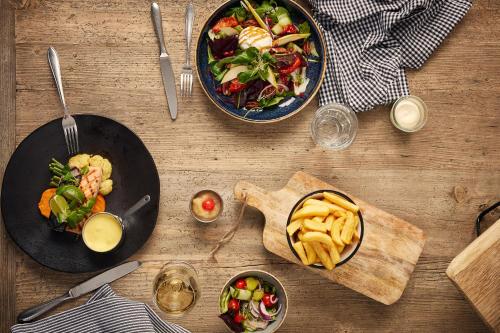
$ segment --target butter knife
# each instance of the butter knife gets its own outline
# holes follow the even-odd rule
[[[19,323],[26,323],[31,321],[62,303],[68,300],[77,298],[94,290],[106,284],[114,281],[126,275],[140,267],[141,263],[138,261],[133,261],[122,264],[93,277],[86,281],[70,289],[68,292],[61,296],[49,301],[28,309],[20,313],[17,319]]]
[[[157,37],[159,41],[160,47],[160,67],[165,91],[167,98],[168,105],[170,113],[172,120],[175,120],[177,116],[177,98],[175,80],[174,74],[170,57],[167,52],[164,42],[161,14],[160,9],[157,3],[153,2],[151,6],[151,13],[153,22]]]

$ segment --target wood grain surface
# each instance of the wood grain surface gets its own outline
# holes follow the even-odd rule
[[[497,220],[494,224],[476,239],[463,251],[453,259],[446,271],[448,276],[464,294],[492,330],[496,332],[500,331],[500,283],[499,285],[500,277],[500,220]]]
[[[355,255],[345,264],[330,271],[322,269],[307,267],[311,271],[389,306],[399,300],[416,265],[425,243],[425,237],[423,231],[411,224],[393,215],[389,214],[350,194],[330,184],[324,182],[304,172],[296,172],[282,189],[272,192],[245,181],[241,181],[236,184],[234,190],[236,198],[241,201],[246,201],[248,205],[259,209],[265,216],[265,225],[263,233],[263,244],[267,250],[291,262],[302,265],[301,261],[293,254],[288,243],[286,235],[287,220],[295,204],[305,196],[314,191],[329,189],[344,193],[358,205],[362,214],[364,223],[364,231],[362,243]]]
[[[46,59],[47,46],[54,45],[59,52],[67,103],[73,113],[95,113],[114,118],[138,133],[154,157],[161,177],[161,207],[157,226],[152,237],[133,258],[144,262],[141,269],[111,285],[120,295],[152,304],[152,285],[155,274],[165,261],[176,259],[190,261],[199,272],[202,295],[198,305],[187,316],[173,320],[196,332],[223,332],[223,324],[216,316],[218,294],[226,279],[240,271],[251,268],[267,270],[279,278],[286,288],[290,300],[288,316],[281,332],[355,332],[368,331],[397,332],[479,332],[488,328],[445,274],[448,263],[474,239],[473,223],[480,209],[500,197],[499,139],[500,79],[500,1],[477,0],[468,14],[420,70],[408,72],[411,91],[426,102],[430,111],[429,121],[422,131],[409,135],[399,132],[389,121],[389,105],[360,115],[357,141],[343,152],[325,151],[315,146],[310,138],[309,127],[317,102],[311,104],[300,114],[283,122],[267,126],[249,125],[227,117],[210,104],[195,79],[193,97],[180,101],[178,120],[172,123],[168,114],[158,62],[158,48],[149,13],[150,2],[142,0],[42,0],[38,6],[16,11],[15,66],[1,73],[2,88],[16,82],[15,117],[10,106],[12,99],[2,97],[0,132],[2,136],[2,158],[8,150],[4,150],[5,140],[17,144],[38,126],[63,114]],[[244,179],[270,190],[280,189],[295,172],[301,169],[419,227],[427,236],[426,245],[402,298],[394,305],[385,306],[270,253],[262,245],[263,215],[250,208],[233,241],[217,252],[217,263],[206,262],[206,255],[236,220],[240,204],[233,198],[232,189],[238,181]],[[2,318],[60,294],[88,276],[59,273],[42,267],[15,248],[4,249],[2,240],[2,277],[15,275],[15,279],[1,280],[1,305],[15,291],[15,305],[1,306]],[[160,1],[167,49],[172,53],[175,74],[179,76],[184,56],[184,9],[187,1]],[[188,202],[192,194],[202,188],[211,188],[221,193],[225,201],[224,215],[217,223],[200,226],[189,217]],[[223,0],[195,0],[196,17],[193,35],[197,35],[204,21]],[[1,36],[11,34],[13,27],[4,8],[7,0],[2,0]],[[1,44],[2,66],[13,62],[13,53],[8,53],[10,37]],[[65,305],[62,309],[82,303],[86,297]]]

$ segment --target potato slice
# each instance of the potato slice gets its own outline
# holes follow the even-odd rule
[[[332,226],[335,218],[334,217],[331,213],[330,216],[329,214],[325,221],[325,224],[327,231],[331,231]]]
[[[336,195],[329,192],[323,192],[323,194],[324,198],[325,198],[332,203],[337,205],[350,211],[354,213],[356,213],[359,211],[359,207],[356,205],[339,196]]]
[[[316,242],[311,242],[311,244],[324,267],[329,270],[332,270],[334,267],[333,263],[328,252],[322,247],[320,243]]]
[[[346,244],[351,244],[355,226],[355,220],[353,215],[352,212],[348,212],[348,214],[344,227],[342,228],[341,237],[342,242]]]
[[[299,219],[292,221],[287,227],[287,231],[289,235],[289,236],[293,236],[293,234],[299,230],[303,223],[303,219]]]
[[[343,225],[342,221],[346,219],[344,217],[340,217],[333,222],[332,227],[331,236],[334,243],[339,246],[344,246],[344,244],[342,240],[341,239],[341,232]]]
[[[314,231],[310,231],[312,232],[308,232],[304,233],[303,237],[303,241],[306,242],[319,242],[324,244],[328,246],[334,246],[332,239],[327,234],[320,232]]]
[[[327,228],[326,225],[321,222],[313,221],[314,220],[305,219],[303,224],[305,228],[309,229],[313,231],[317,231],[325,233],[327,232]]]
[[[292,220],[298,219],[301,218],[306,218],[318,216],[327,216],[329,213],[329,208],[323,205],[321,206],[307,206],[302,208],[295,212],[292,216]]]
[[[292,245],[294,249],[297,253],[299,257],[304,265],[309,265],[308,259],[305,252],[303,245],[303,243],[299,241],[300,242],[297,242]]]
[[[317,259],[317,255],[312,246],[310,243],[303,243],[303,247],[304,247],[309,264],[315,263]]]

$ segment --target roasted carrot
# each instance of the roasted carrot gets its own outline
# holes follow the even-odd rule
[[[92,208],[92,213],[104,212],[106,207],[106,202],[103,195],[99,194],[96,196],[96,200],[94,205]]]
[[[42,194],[39,202],[38,205],[40,212],[44,217],[49,218],[50,216],[51,211],[49,203],[50,199],[54,196],[56,192],[56,188],[50,188],[45,190]]]

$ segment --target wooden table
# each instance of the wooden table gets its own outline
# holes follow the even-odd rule
[[[133,258],[143,261],[143,268],[112,284],[118,294],[151,304],[152,279],[162,264],[171,259],[189,260],[200,273],[202,296],[195,310],[177,322],[196,332],[223,332],[223,323],[216,317],[218,292],[227,278],[244,269],[257,268],[273,272],[282,282],[289,293],[290,307],[282,332],[381,331],[444,331],[479,332],[487,329],[462,295],[446,277],[445,270],[452,258],[471,242],[475,217],[483,206],[500,197],[499,141],[500,73],[500,1],[477,0],[468,14],[421,70],[408,73],[412,92],[425,100],[431,112],[429,122],[421,132],[411,135],[402,134],[389,123],[389,106],[359,115],[360,127],[356,143],[344,152],[328,152],[315,147],[309,136],[309,126],[317,101],[294,118],[268,126],[252,126],[227,117],[210,104],[196,80],[193,98],[181,103],[178,120],[172,123],[168,114],[157,58],[158,48],[149,13],[150,1],[110,0],[43,0],[38,7],[14,11],[7,0],[0,0],[0,159],[2,172],[13,149],[31,131],[62,113],[46,58],[47,47],[52,44],[59,52],[67,101],[73,113],[96,113],[117,119],[140,135],[155,159],[161,178],[161,204],[159,220],[153,236]],[[428,237],[426,246],[403,297],[395,305],[385,306],[289,263],[265,251],[261,243],[263,216],[255,210],[247,210],[243,224],[231,243],[220,250],[217,265],[204,261],[210,249],[234,222],[240,205],[233,200],[232,188],[238,180],[245,179],[266,188],[279,189],[296,170],[304,170],[422,228]],[[1,227],[0,277],[1,331],[6,332],[19,311],[60,294],[89,275],[74,275],[55,272],[38,265],[12,244]],[[195,223],[188,214],[188,200],[195,190],[210,187],[221,192],[226,202],[226,209],[220,222],[206,226]],[[161,1],[167,46],[173,55],[175,73],[179,74],[184,53],[183,16],[186,1]],[[196,11],[195,36],[203,22],[222,0],[195,0]],[[71,307],[84,302],[83,298],[66,305]]]

